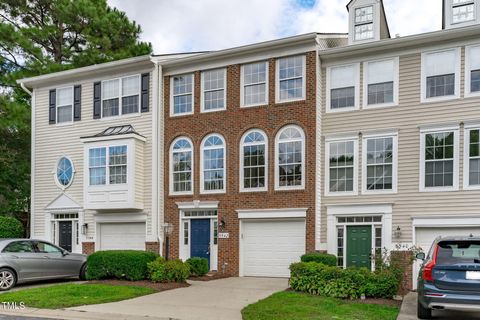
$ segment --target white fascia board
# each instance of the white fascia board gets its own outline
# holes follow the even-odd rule
[[[81,138],[83,143],[89,143],[105,141],[114,141],[112,140],[118,141],[130,139],[135,139],[139,140],[143,142],[146,142],[146,138],[137,134],[123,134],[121,135],[103,136],[95,137]]]
[[[280,218],[305,218],[308,208],[287,208],[285,209],[242,209],[236,210],[238,214],[238,219],[257,219]]]
[[[100,214],[96,213],[98,214],[94,214],[95,222],[98,223],[119,222],[146,222],[147,218],[147,215],[143,214],[131,213],[133,214]]]
[[[466,216],[461,217],[457,216],[455,217],[447,216],[436,216],[432,217],[420,216],[412,216],[412,225],[415,227],[462,227],[464,226],[469,227],[476,226],[480,226],[480,217]]]
[[[352,215],[379,214],[391,214],[393,211],[393,203],[380,203],[378,204],[361,204],[339,205],[327,205],[327,215]]]
[[[217,209],[219,201],[205,201],[193,200],[195,201],[187,202],[176,202],[178,209],[182,210],[189,209]]]

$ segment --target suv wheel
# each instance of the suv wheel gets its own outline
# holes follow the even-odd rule
[[[432,310],[428,308],[423,307],[423,305],[419,302],[421,301],[417,301],[417,317],[420,319],[432,319]]]
[[[6,291],[10,289],[15,285],[17,280],[16,277],[15,273],[10,269],[6,268],[0,268],[0,291]]]

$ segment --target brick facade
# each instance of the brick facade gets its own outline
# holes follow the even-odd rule
[[[88,255],[89,255],[95,252],[95,242],[82,242],[82,253]]]
[[[194,114],[170,118],[169,110],[170,98],[170,77],[164,77],[165,125],[165,150],[169,150],[171,142],[179,136],[186,136],[192,140],[194,149],[194,194],[187,196],[169,196],[169,152],[165,152],[165,222],[174,224],[170,252],[171,257],[179,257],[179,211],[176,202],[203,201],[218,201],[218,221],[225,220],[225,229],[221,232],[228,232],[231,236],[227,239],[218,239],[218,268],[221,272],[223,265],[227,274],[238,275],[239,271],[239,222],[236,210],[241,209],[296,208],[307,208],[306,251],[313,251],[315,246],[315,147],[316,123],[315,119],[316,109],[316,52],[307,52],[306,57],[306,100],[289,103],[275,103],[275,79],[276,59],[269,59],[269,104],[264,106],[240,108],[240,65],[227,65],[227,98],[225,111],[200,113],[201,82],[200,71],[194,72]],[[274,191],[274,167],[275,136],[280,129],[289,124],[299,125],[305,132],[305,190]],[[241,136],[247,131],[254,128],[262,129],[268,135],[268,192],[239,192],[239,152]],[[226,192],[222,194],[214,194],[204,195],[200,194],[200,145],[203,138],[210,133],[222,134],[226,142]]]
[[[160,253],[160,243],[158,242],[146,242],[145,245],[145,250],[150,252],[159,253]]]

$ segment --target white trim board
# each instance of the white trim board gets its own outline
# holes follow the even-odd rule
[[[308,208],[288,208],[284,209],[242,209],[236,210],[239,219],[257,219],[280,218],[305,218]]]
[[[468,216],[462,217],[436,217],[412,217],[412,224],[414,228],[429,227],[471,227],[480,226],[480,217],[472,217]]]
[[[176,204],[178,208],[178,209],[182,210],[189,209],[217,209],[218,207],[219,201],[207,201],[193,200],[195,201],[187,202],[177,202]]]

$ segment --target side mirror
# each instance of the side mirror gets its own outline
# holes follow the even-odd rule
[[[426,257],[424,252],[420,252],[416,254],[416,259],[423,260],[425,260]]]
[[[70,254],[67,250],[62,250],[62,256],[66,256]]]

